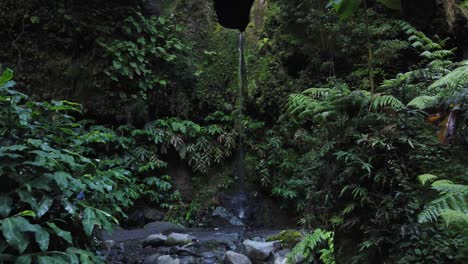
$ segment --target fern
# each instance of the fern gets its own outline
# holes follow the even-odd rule
[[[424,96],[424,95],[415,98],[408,103],[407,106],[419,109],[426,109],[430,108],[434,106],[438,103],[439,99],[439,97],[437,96]]]
[[[329,231],[325,231],[321,229],[316,229],[312,234],[308,234],[304,236],[303,240],[297,244],[287,256],[287,263],[294,263],[300,256],[303,257],[305,263],[315,263],[316,260],[314,256],[316,253],[320,253],[320,260],[325,264],[335,264],[334,249],[334,233]]]
[[[424,174],[419,176],[418,175],[418,180],[420,181],[422,185],[424,185],[429,182],[432,182],[438,178],[437,176],[430,174]]]
[[[393,96],[391,95],[382,95],[376,94],[378,95],[375,95],[372,101],[372,105],[371,105],[373,109],[383,108],[390,107],[396,109],[401,109],[405,107],[405,105],[399,100]]]
[[[337,92],[333,90],[328,88],[309,88],[302,93],[305,95],[307,95],[315,99],[322,99],[328,96],[329,94]]]
[[[432,89],[438,89],[445,88],[450,90],[454,90],[460,86],[465,86],[465,88],[467,87],[468,83],[468,60],[465,60],[458,65],[461,65],[443,77],[436,81],[431,85],[427,88]]]
[[[423,211],[419,214],[418,219],[419,223],[434,222],[439,218],[442,218],[447,225],[454,224],[460,225],[466,227],[468,226],[468,207],[467,203],[468,191],[468,185],[459,184],[455,184],[450,181],[444,180],[439,180],[431,184],[432,189],[439,191],[440,197],[429,203]],[[429,174],[425,174],[418,177],[421,183],[425,184],[426,183],[434,180],[438,177]]]

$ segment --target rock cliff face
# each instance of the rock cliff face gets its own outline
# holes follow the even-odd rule
[[[249,23],[250,19],[250,11],[252,7],[254,0],[215,0],[214,5],[218,18],[219,23],[224,27],[232,29],[237,29],[244,32],[246,28]]]

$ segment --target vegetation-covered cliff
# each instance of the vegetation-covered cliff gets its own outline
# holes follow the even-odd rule
[[[167,220],[191,226],[213,227],[221,224],[213,219],[220,214],[233,214],[250,227],[294,227],[306,233],[291,255],[301,255],[306,263],[465,263],[467,259],[467,193],[468,2],[461,0],[433,1],[405,0],[255,0],[250,15],[250,22],[244,34],[247,77],[246,90],[239,92],[238,31],[224,28],[219,23],[212,0],[75,1],[1,0],[0,6],[0,174],[2,181],[0,197],[0,263],[91,263],[103,261],[96,255],[101,231],[119,225],[128,227],[147,223],[142,208],[159,209]]]

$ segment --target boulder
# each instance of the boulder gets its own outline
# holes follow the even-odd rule
[[[157,260],[159,256],[160,258],[160,254],[154,254],[149,256],[144,259],[143,264],[153,264],[157,263]]]
[[[179,224],[172,223],[170,222],[160,221],[157,221],[146,224],[144,227],[145,230],[154,234],[162,233],[165,234],[168,232],[179,232],[184,231],[185,227]]]
[[[251,264],[251,262],[247,256],[237,253],[233,251],[227,251],[224,256],[224,264]]]
[[[217,217],[218,217],[227,221],[230,225],[237,226],[244,226],[244,224],[239,218],[235,216],[225,208],[219,206],[213,211],[212,216]]]
[[[302,237],[302,235],[299,231],[295,230],[284,230],[279,233],[268,237],[266,241],[280,241],[283,248],[292,248],[301,241]]]
[[[147,246],[158,247],[165,245],[165,244],[167,240],[167,236],[165,236],[161,234],[155,234],[147,237],[143,242],[143,246]]]
[[[115,247],[116,246],[116,242],[113,240],[107,240],[102,243],[102,245],[103,249],[109,251]]]
[[[290,249],[284,249],[274,253],[274,263],[272,264],[286,264],[288,263],[287,259],[288,255],[291,251]],[[299,264],[304,262],[302,255],[300,255],[290,260],[293,261],[290,263],[295,264]]]
[[[196,258],[192,256],[183,256],[185,257],[180,257],[180,264],[193,264],[197,263]]]
[[[143,211],[144,216],[145,220],[152,221],[160,221],[164,219],[165,215],[164,213],[156,209],[149,208],[145,208]]]
[[[180,264],[180,260],[177,258],[173,258],[169,255],[163,255],[158,257],[155,264]]]
[[[187,234],[177,233],[171,233],[168,237],[167,236],[166,245],[170,246],[185,245],[190,243],[197,240],[196,239],[196,238],[192,236]]]
[[[280,251],[279,251],[274,254],[274,263],[272,264],[287,264],[287,254],[289,254],[290,250],[291,249],[284,249]]]
[[[250,259],[255,260],[266,260],[279,246],[277,241],[267,242],[261,242],[250,240],[245,240],[243,243],[246,253],[246,254]]]

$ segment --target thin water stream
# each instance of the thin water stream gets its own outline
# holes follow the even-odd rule
[[[247,88],[247,69],[244,52],[245,42],[244,34],[240,31],[238,39],[239,61],[239,86],[237,104],[237,113],[236,128],[239,135],[237,164],[237,168],[236,174],[238,183],[236,193],[233,198],[233,202],[236,212],[237,216],[242,220],[245,216],[245,212],[247,204],[247,195],[245,189],[245,171],[244,160],[245,156],[244,139],[244,126],[243,122],[244,118],[244,110],[245,96]]]

